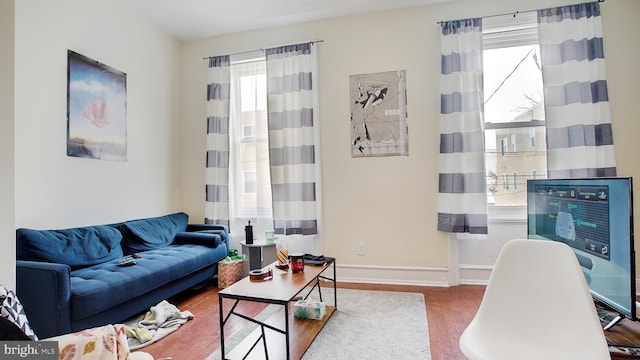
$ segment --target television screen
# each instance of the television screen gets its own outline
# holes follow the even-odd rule
[[[635,265],[633,223],[632,178],[614,178],[570,179],[550,179],[528,180],[527,187],[528,234],[529,239],[542,239],[563,242],[572,247],[584,272],[588,285],[595,300],[631,319],[636,320],[635,279]]]

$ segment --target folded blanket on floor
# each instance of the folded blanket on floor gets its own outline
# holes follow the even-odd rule
[[[194,315],[189,311],[181,311],[175,306],[164,300],[151,308],[144,316],[125,322],[127,333],[127,341],[131,350],[138,349],[151,344],[163,338],[179,328],[181,325],[194,318]]]

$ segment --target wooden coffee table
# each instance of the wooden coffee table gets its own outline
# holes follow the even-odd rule
[[[300,359],[315,337],[337,308],[336,272],[335,259],[322,266],[315,266],[305,265],[304,272],[292,273],[290,268],[287,272],[276,269],[274,263],[264,268],[273,270],[273,276],[271,280],[253,281],[246,277],[219,292],[221,353],[223,359]],[[318,291],[321,301],[323,301],[320,280],[327,280],[333,282],[333,305],[327,305],[325,316],[320,320],[293,318],[292,301],[301,298],[306,299],[313,291]],[[250,334],[239,344],[227,353],[225,348],[224,331],[225,324],[232,315],[238,316],[260,326]],[[238,312],[236,308],[240,301],[247,301],[271,304],[282,305],[282,309],[264,321],[259,321],[249,316]],[[225,314],[223,307],[223,299],[230,299],[234,300],[230,310]],[[327,277],[324,273],[329,267],[333,267],[333,278]]]

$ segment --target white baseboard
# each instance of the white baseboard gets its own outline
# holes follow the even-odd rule
[[[493,265],[460,265],[459,269],[460,275],[460,284],[475,285],[487,285],[490,277],[491,272],[493,269]]]
[[[336,271],[337,281],[344,282],[381,284],[411,285],[416,286],[428,286],[449,287],[449,272],[447,268],[429,267],[412,267],[390,266],[358,265],[342,264],[337,264]]]
[[[403,285],[449,287],[449,271],[447,268],[431,267],[411,267],[389,266],[361,265],[338,264],[336,270],[336,274],[338,281],[343,282],[381,284],[392,284]],[[459,271],[460,275],[460,284],[469,285],[487,285],[493,266],[491,265],[460,265]],[[640,278],[636,282],[636,294],[640,296]]]

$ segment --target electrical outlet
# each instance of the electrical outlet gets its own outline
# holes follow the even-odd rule
[[[366,253],[366,247],[364,242],[358,242],[358,246],[357,253],[359,255],[365,255]]]

